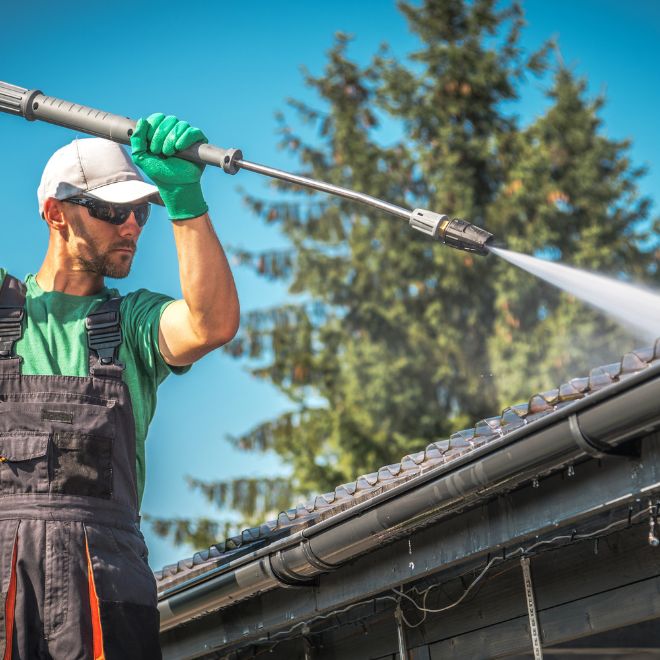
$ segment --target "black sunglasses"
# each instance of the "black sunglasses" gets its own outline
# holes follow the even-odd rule
[[[138,204],[117,204],[87,197],[72,197],[64,200],[63,201],[86,207],[91,216],[102,221],[118,226],[124,224],[128,219],[131,213],[134,213],[137,224],[143,228],[148,219],[150,211],[150,204],[146,202]]]

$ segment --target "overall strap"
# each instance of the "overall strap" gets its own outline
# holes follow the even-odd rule
[[[23,331],[23,321],[25,314],[26,287],[24,283],[7,273],[0,289],[0,376],[12,376],[19,375],[21,358],[15,355],[14,351],[16,343],[21,339]]]
[[[119,348],[123,339],[121,327],[121,319],[120,312],[121,296],[104,301],[97,309],[86,317],[85,323],[89,353],[90,377],[105,377],[121,379],[125,365],[118,360]]]

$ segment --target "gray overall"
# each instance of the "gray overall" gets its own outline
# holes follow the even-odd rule
[[[13,277],[6,277],[0,294],[0,660],[55,659],[126,659],[160,658],[155,580],[146,560],[146,547],[139,529],[136,479],[135,428],[129,391],[122,379],[123,365],[117,361],[118,347],[122,341],[118,298],[105,302],[86,319],[90,369],[88,377],[21,375],[21,358],[14,354],[15,344],[22,335],[26,287]]]

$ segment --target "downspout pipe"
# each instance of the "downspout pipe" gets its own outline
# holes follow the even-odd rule
[[[446,469],[431,470],[426,479],[414,479],[242,558],[164,592],[160,600],[161,632],[170,629],[192,618],[227,606],[272,588],[310,585],[318,575],[325,573],[398,537],[408,529],[463,509],[490,495],[512,488],[542,473],[553,471],[584,457],[597,454],[660,427],[660,363],[630,377],[561,408],[451,462]]]

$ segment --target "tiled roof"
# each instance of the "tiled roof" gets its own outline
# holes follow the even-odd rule
[[[513,430],[638,372],[660,360],[660,338],[653,347],[638,349],[624,355],[620,361],[592,369],[588,377],[575,378],[554,389],[532,395],[528,402],[506,408],[501,415],[481,420],[472,428],[456,432],[446,439],[433,442],[421,451],[404,456],[400,462],[382,467],[375,472],[359,476],[356,480],[336,487],[334,491],[317,496],[296,507],[280,513],[276,519],[266,522],[259,527],[244,530],[241,534],[227,539],[155,573],[160,590],[228,562],[240,555],[251,552],[278,539],[323,520],[376,495],[417,477],[439,466],[443,466],[473,450],[503,436]]]

